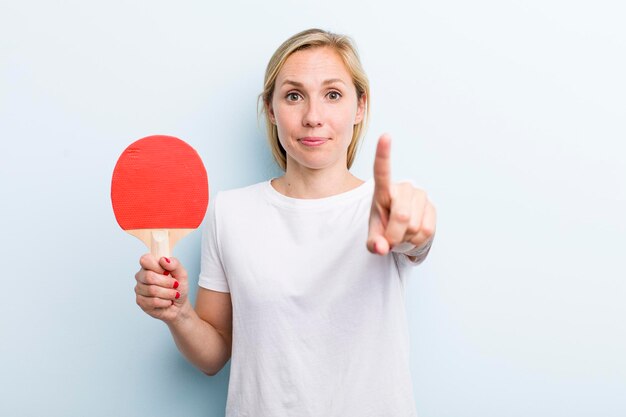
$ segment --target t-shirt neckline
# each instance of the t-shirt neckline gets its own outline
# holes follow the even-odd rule
[[[361,198],[372,193],[373,187],[373,180],[369,179],[358,186],[348,191],[327,197],[310,199],[304,199],[289,197],[282,194],[273,187],[271,181],[277,178],[272,178],[266,181],[265,188],[266,194],[270,201],[280,206],[288,208],[305,209],[314,209],[325,208],[331,206],[335,206],[337,203],[353,201]]]

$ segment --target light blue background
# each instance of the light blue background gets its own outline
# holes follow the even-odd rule
[[[265,2],[147,1],[1,1],[0,6],[0,164],[2,299],[0,303],[0,416],[223,416],[230,367],[209,379],[180,358],[165,325],[144,315],[135,304],[133,288],[142,243],[118,229],[109,203],[110,176],[119,153],[132,141],[156,133],[179,136],[197,148],[208,169],[212,193],[277,176],[265,144],[263,127],[256,118],[256,97],[261,90],[264,68],[275,48],[291,34],[311,26],[353,35],[372,83],[372,122],[353,172],[369,179],[377,136],[388,130],[394,138],[392,152],[394,178],[410,178],[427,190],[438,207],[438,237],[428,261],[413,272],[407,294],[412,350],[412,371],[418,410],[423,417],[626,416],[626,269],[624,265],[626,242],[625,51],[624,7],[619,2],[455,0],[408,3],[393,1],[269,1]],[[187,266],[193,280],[198,276],[199,232],[177,245],[175,253]]]

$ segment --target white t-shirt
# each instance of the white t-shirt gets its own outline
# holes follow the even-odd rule
[[[393,254],[386,256],[373,255],[365,248],[374,183],[370,180],[348,192],[322,199],[297,199],[286,197],[275,190],[269,181],[242,188],[219,193],[211,207],[203,236],[200,287],[230,293],[233,309],[233,341],[226,417],[407,417],[416,415],[409,362],[409,339],[404,297],[404,284],[411,261],[405,255]]]

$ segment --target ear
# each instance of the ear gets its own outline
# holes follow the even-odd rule
[[[357,103],[357,110],[354,125],[358,124],[362,122],[364,118],[367,99],[366,94],[364,93],[358,98]]]
[[[273,108],[271,102],[267,103],[265,103],[265,109],[268,116],[272,124],[276,124],[276,120]]]

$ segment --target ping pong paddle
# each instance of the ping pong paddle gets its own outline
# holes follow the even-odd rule
[[[201,224],[206,212],[209,196],[207,173],[199,155],[190,145],[175,137],[162,135],[155,135],[140,139],[128,146],[119,157],[113,172],[111,187],[111,200],[116,219],[122,229],[143,241],[157,259],[170,256],[170,251],[180,239],[195,229]]]

